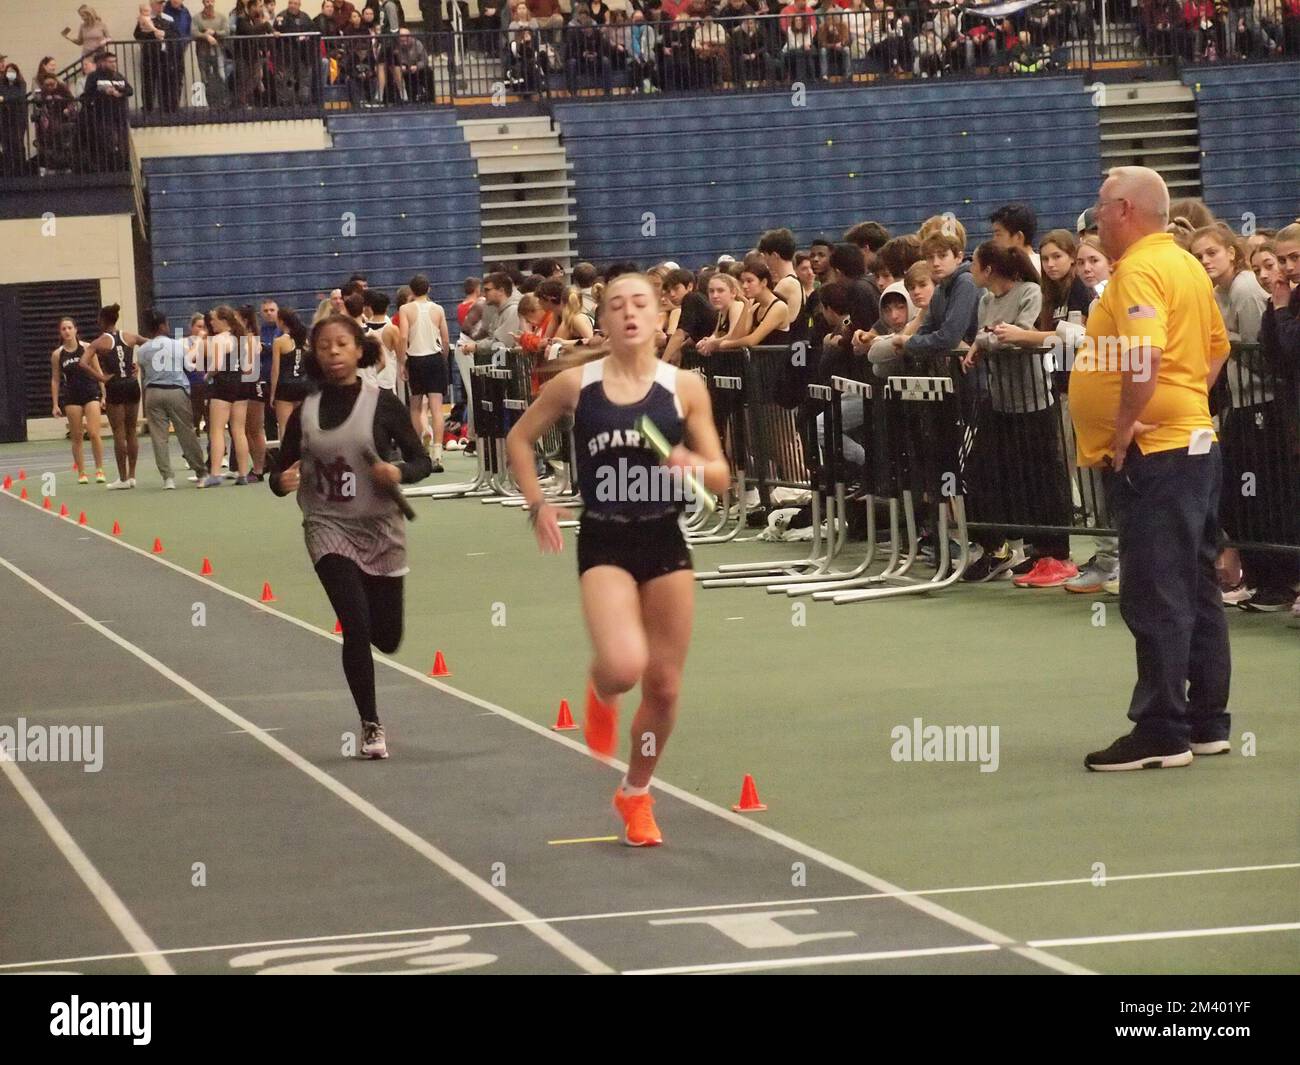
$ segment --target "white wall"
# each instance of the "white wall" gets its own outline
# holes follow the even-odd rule
[[[9,284],[93,278],[100,280],[102,304],[120,303],[122,309],[121,323],[127,329],[138,330],[138,313],[131,215],[78,216],[0,220],[0,284]],[[58,337],[52,333],[51,351]]]
[[[132,138],[138,155],[141,159],[165,157],[240,154],[320,150],[330,147],[330,139],[321,119],[267,122],[255,122],[167,127],[140,127],[132,130]]]

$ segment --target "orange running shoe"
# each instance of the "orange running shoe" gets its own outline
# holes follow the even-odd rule
[[[663,841],[661,833],[654,818],[652,808],[655,800],[649,793],[637,795],[625,795],[620,787],[615,793],[613,803],[615,809],[625,823],[624,841],[625,845],[637,847],[661,845]]]
[[[594,688],[589,682],[584,719],[584,736],[589,749],[606,757],[613,755],[616,745],[617,707],[601,701],[595,692]]]

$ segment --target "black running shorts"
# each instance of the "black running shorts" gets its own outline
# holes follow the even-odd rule
[[[446,356],[442,354],[420,356],[408,356],[406,363],[408,372],[410,391],[413,395],[437,394],[446,395],[448,391],[449,379],[449,370]]]
[[[611,520],[586,512],[581,518],[577,543],[578,567],[580,575],[593,567],[605,565],[615,566],[628,572],[639,585],[680,570],[692,570],[692,559],[681,529],[678,512],[674,511],[664,516],[642,520],[625,521]]]
[[[310,391],[308,381],[304,379],[287,379],[279,382],[276,388],[275,397],[276,402],[300,402],[306,399]]]
[[[107,403],[111,405],[135,405],[141,400],[141,390],[138,380],[133,377],[126,378],[120,377],[113,377],[105,383],[105,391]]]
[[[242,399],[240,376],[238,372],[218,372],[214,377],[208,397],[211,400],[217,400],[232,404]]]

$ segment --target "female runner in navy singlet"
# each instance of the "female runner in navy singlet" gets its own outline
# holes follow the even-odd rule
[[[680,684],[693,622],[694,574],[679,520],[688,496],[682,472],[689,470],[713,493],[726,488],[730,476],[712,416],[709,394],[701,378],[659,360],[654,352],[659,301],[648,279],[642,274],[619,275],[605,290],[599,319],[611,354],[558,374],[540,393],[508,435],[509,465],[527,502],[539,546],[545,554],[561,551],[563,543],[556,512],[544,499],[535,468],[534,444],[559,419],[572,413],[579,479],[584,505],[577,550],[583,613],[594,650],[583,727],[589,748],[608,757],[615,750],[618,698],[640,682],[642,699],[632,721],[629,769],[613,799],[625,826],[624,843],[651,847],[663,841],[653,815],[649,782],[675,723]],[[648,417],[673,446],[665,467],[636,427],[640,417]]]

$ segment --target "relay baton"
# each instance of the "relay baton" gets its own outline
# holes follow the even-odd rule
[[[642,415],[636,422],[636,429],[662,460],[667,460],[672,450],[671,446],[660,430],[648,416]],[[683,468],[682,474],[694,497],[702,508],[711,513],[716,512],[717,500],[713,495],[699,480],[691,470]]]

